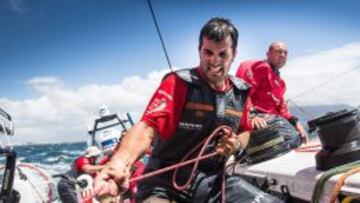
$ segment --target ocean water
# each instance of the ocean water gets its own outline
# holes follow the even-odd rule
[[[17,155],[17,160],[21,162],[34,164],[35,165],[46,170],[52,175],[63,173],[70,169],[71,165],[77,157],[84,153],[86,146],[86,142],[79,143],[72,143],[50,144],[38,144],[26,145],[14,146],[14,150],[16,151]]]

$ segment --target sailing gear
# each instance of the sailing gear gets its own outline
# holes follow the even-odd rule
[[[243,81],[236,78],[229,77],[229,81],[230,88],[223,92],[217,92],[210,88],[201,77],[196,69],[180,70],[166,77],[156,92],[143,116],[142,121],[155,128],[160,135],[155,141],[155,145],[148,163],[145,169],[146,173],[171,165],[180,161],[185,155],[190,150],[197,145],[218,126],[226,124],[231,127],[234,132],[251,129],[249,118],[249,105],[246,100],[248,92],[248,86],[243,83]],[[176,190],[171,184],[172,176],[171,172],[166,173],[143,180],[139,185],[138,197],[140,201],[152,196],[161,197],[179,202],[216,202],[220,200],[221,196],[219,190],[221,186],[220,182],[224,161],[221,156],[200,162],[194,183],[188,190],[184,191]],[[269,197],[258,189],[248,184],[239,177],[227,176],[226,178],[227,200],[230,202],[242,200],[253,200],[259,194],[263,197],[259,200],[271,199],[269,200],[278,200],[275,198]],[[189,173],[189,167],[181,167],[176,181],[180,185],[184,184]],[[216,143],[210,143],[209,150],[214,150]],[[164,127],[175,128],[164,130]],[[164,132],[173,134],[162,134]],[[179,106],[175,106],[180,102]],[[180,91],[179,89],[187,91]]]
[[[330,112],[325,115],[310,121],[308,123],[310,130],[318,128],[318,132],[320,140],[322,144],[322,148],[316,155],[316,168],[319,170],[326,170],[351,162],[356,161],[360,159],[360,113],[357,109],[349,110],[345,109],[337,112]]]
[[[171,159],[173,163],[180,161],[187,152],[191,148],[201,141],[213,131],[217,126],[224,125],[230,126],[234,132],[238,132],[240,127],[243,114],[243,108],[245,105],[246,100],[245,99],[248,92],[248,86],[244,85],[241,81],[234,78],[233,86],[234,87],[227,92],[215,92],[200,78],[196,70],[193,69],[189,70],[184,70],[176,72],[177,76],[186,82],[187,82],[188,88],[187,102],[182,110],[182,115],[177,127],[176,131],[169,140],[165,141],[159,139],[156,143],[153,150],[153,157],[163,160],[167,160]]]
[[[164,140],[168,140],[172,135],[175,131],[179,122],[181,114],[185,104],[188,88],[185,82],[179,78],[176,74],[170,74],[164,78],[160,86],[154,94],[149,103],[142,117],[141,121],[145,122],[147,125],[152,127],[156,129],[160,137]]]
[[[189,86],[186,81],[182,79],[176,74],[170,74],[165,77],[157,90],[154,94],[147,107],[141,119],[144,122],[148,125],[156,129],[160,137],[164,140],[169,140],[175,131],[178,127],[180,119],[184,111],[182,111],[185,107],[185,103],[187,99],[187,95],[189,90]],[[247,114],[245,114],[242,120],[239,129],[236,129],[235,132],[242,130],[251,130],[251,124]],[[230,86],[225,88],[225,92],[218,92],[223,94],[227,91],[233,86],[232,82],[226,82],[225,85]],[[197,75],[198,80],[201,80],[201,75],[199,78],[198,69],[197,67],[194,71]],[[196,115],[201,117],[204,112],[200,111],[197,111]],[[251,105],[246,103],[247,108]],[[237,81],[239,79],[232,78]],[[208,88],[207,84],[203,84]]]

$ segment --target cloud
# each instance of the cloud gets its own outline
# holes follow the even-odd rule
[[[355,106],[359,105],[360,101],[359,97],[360,93],[360,70],[360,42],[355,42],[341,47],[304,56],[295,58],[289,61],[287,65],[284,67],[283,74],[287,84],[287,97],[293,100],[299,105],[330,104],[343,103]]]
[[[40,92],[46,92],[50,90],[62,88],[64,84],[63,83],[62,81],[55,77],[49,76],[43,76],[41,77],[36,77],[31,79],[26,82],[26,84],[30,86],[34,89],[39,91]]]
[[[101,105],[107,105],[112,113],[118,113],[121,117],[125,118],[126,111],[130,113],[134,119],[138,119],[141,115],[149,100],[153,92],[160,82],[163,76],[168,70],[150,72],[146,77],[134,76],[126,78],[118,84],[110,85],[89,84],[78,88],[69,88],[60,80],[55,77],[39,77],[33,78],[27,81],[28,85],[40,93],[39,98],[19,101],[10,100],[5,98],[0,98],[0,106],[11,114],[15,123],[15,133],[14,140],[17,142],[62,142],[85,141],[89,125],[91,125],[97,110]]]

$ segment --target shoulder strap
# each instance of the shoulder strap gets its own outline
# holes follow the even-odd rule
[[[201,83],[201,79],[200,79],[198,74],[194,68],[190,69],[184,69],[176,71],[175,72],[176,75],[180,78],[186,82],[191,84],[200,85]]]
[[[231,76],[229,74],[229,78],[232,83],[233,83],[235,88],[239,90],[248,90],[250,87],[251,86],[242,79],[237,77]]]

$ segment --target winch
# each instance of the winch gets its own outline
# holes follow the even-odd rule
[[[322,148],[316,155],[316,168],[319,170],[327,170],[334,167],[352,162],[360,159],[360,133],[359,114],[358,109],[350,110],[345,109],[337,112],[331,112],[321,117],[315,119],[308,122],[309,130],[311,132],[317,129],[318,134],[320,140],[322,144]]]

